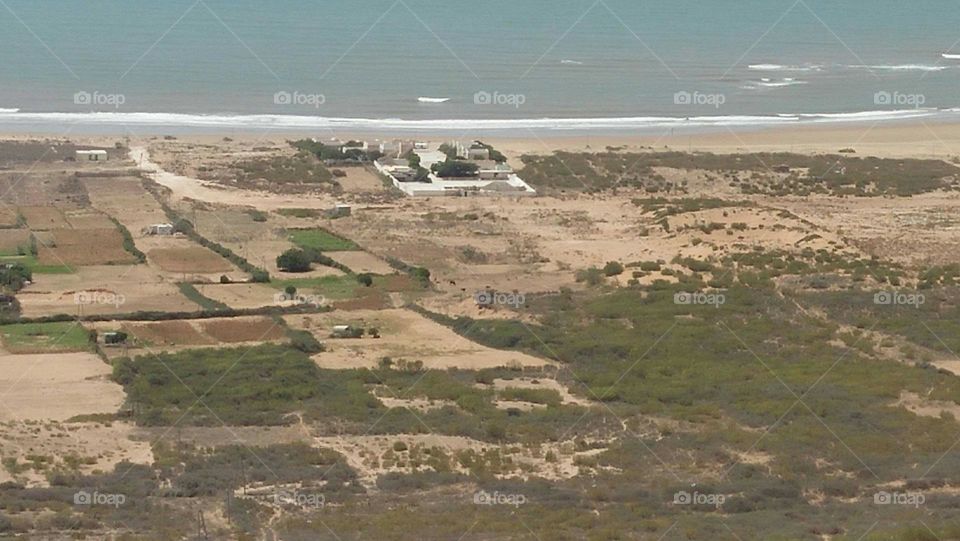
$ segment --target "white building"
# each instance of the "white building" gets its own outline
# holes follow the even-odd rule
[[[106,150],[77,150],[75,151],[77,161],[106,161],[108,158],[108,154]]]
[[[168,236],[174,234],[175,230],[174,226],[169,223],[161,223],[159,224],[152,224],[148,226],[144,229],[144,233],[148,235]]]

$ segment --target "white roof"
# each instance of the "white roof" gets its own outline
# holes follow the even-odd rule
[[[76,152],[77,154],[88,155],[106,155],[108,151],[104,150],[77,150]]]

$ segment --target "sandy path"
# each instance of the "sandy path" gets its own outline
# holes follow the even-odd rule
[[[331,208],[335,203],[334,199],[313,195],[285,195],[229,188],[218,184],[176,174],[165,170],[158,164],[150,160],[149,150],[144,146],[131,146],[129,155],[140,170],[148,173],[153,180],[171,190],[177,199],[192,199],[211,203],[254,207],[261,210],[271,210],[279,208]]]

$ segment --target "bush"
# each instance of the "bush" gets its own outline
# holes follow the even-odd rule
[[[603,269],[603,273],[607,276],[615,276],[621,274],[624,270],[624,266],[620,263],[615,261],[611,261],[605,264]]]
[[[292,329],[288,331],[288,335],[290,338],[292,347],[305,353],[310,354],[317,353],[325,351],[325,346],[314,337],[310,332],[303,330],[294,330]]]
[[[373,284],[373,278],[371,274],[367,273],[363,273],[356,276],[357,282],[364,286],[369,287]]]
[[[299,249],[293,248],[284,252],[276,258],[277,267],[287,272],[305,272],[309,271],[311,267],[312,259],[306,251]]]

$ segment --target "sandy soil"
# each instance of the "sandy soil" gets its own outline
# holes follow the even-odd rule
[[[50,354],[0,355],[0,388],[4,394],[0,411],[0,421],[34,419],[65,420],[77,415],[116,412],[123,402],[124,394],[122,388],[108,379],[112,368],[93,353],[60,353]]]
[[[544,366],[552,362],[517,352],[496,350],[482,346],[461,337],[446,327],[433,322],[409,310],[400,309],[376,310],[339,311],[313,315],[286,316],[285,319],[291,327],[308,330],[327,345],[327,351],[313,357],[321,368],[344,368],[375,367],[382,357],[388,356],[395,360],[404,359],[409,361],[422,360],[425,367],[443,369],[454,367],[468,369],[477,369],[502,366]],[[329,338],[333,325],[352,324],[366,328],[375,327],[379,329],[382,338],[338,339]]]
[[[75,471],[84,474],[112,471],[117,464],[123,461],[139,464],[152,464],[153,454],[148,441],[136,441],[131,438],[138,430],[129,423],[113,421],[107,424],[93,423],[65,423],[46,421],[7,421],[0,424],[0,455],[6,458],[16,458],[20,472],[0,471],[0,479],[21,481],[28,486],[49,486],[44,473],[51,470]],[[31,467],[27,455],[46,457],[49,461],[40,469]],[[65,461],[69,456],[71,465]]]

